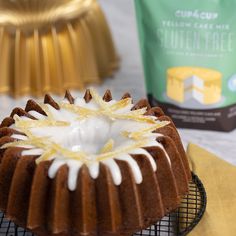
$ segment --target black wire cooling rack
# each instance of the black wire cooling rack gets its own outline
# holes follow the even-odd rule
[[[189,192],[187,196],[183,199],[180,207],[175,211],[166,216],[160,221],[153,225],[147,229],[133,235],[134,236],[182,236],[186,235],[198,224],[202,217],[205,211],[206,207],[207,198],[205,190],[203,185],[198,176],[192,173],[192,180],[189,185]]]
[[[175,212],[171,213],[163,218],[162,220],[148,228],[147,229],[133,235],[134,236],[183,236],[189,233],[198,223],[202,217],[205,211],[206,207],[206,193],[203,185],[197,175],[192,174],[192,180],[189,186],[189,192],[187,196],[183,199],[181,205]],[[0,212],[0,236],[34,236],[33,234],[21,228],[16,226],[13,222],[8,221],[4,216],[4,214]]]

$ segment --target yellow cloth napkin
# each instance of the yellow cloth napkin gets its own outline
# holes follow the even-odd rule
[[[207,207],[204,216],[200,222],[189,235],[192,236],[232,236],[236,235],[236,167],[220,159],[219,158],[194,144],[189,144],[187,151],[190,162],[193,172],[197,174],[203,183],[207,193]]]

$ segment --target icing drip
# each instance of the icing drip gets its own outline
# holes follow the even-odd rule
[[[142,109],[131,111],[132,106],[131,99],[126,99],[118,101],[112,100],[109,102],[104,102],[93,90],[92,99],[88,104],[84,99],[76,98],[74,104],[69,104],[67,100],[63,100],[59,105],[61,109],[57,110],[48,104],[41,105],[47,116],[41,114],[35,111],[30,111],[29,114],[39,120],[32,120],[27,117],[22,117],[14,116],[15,122],[11,127],[26,134],[26,135],[13,134],[12,137],[19,140],[4,146],[18,146],[29,149],[22,151],[22,155],[40,155],[36,161],[37,163],[48,160],[53,160],[48,172],[49,178],[55,178],[58,171],[63,165],[67,165],[69,171],[68,176],[68,188],[72,191],[76,189],[77,183],[77,178],[80,170],[83,165],[87,165],[91,178],[96,179],[99,175],[99,163],[101,162],[109,168],[114,183],[118,185],[122,183],[122,177],[120,168],[116,161],[117,160],[125,161],[129,166],[133,174],[136,184],[142,183],[142,174],[138,164],[131,155],[141,155],[146,157],[149,161],[152,167],[153,171],[157,170],[156,162],[150,153],[143,148],[147,147],[154,146],[162,149],[165,153],[166,157],[171,165],[169,157],[162,145],[155,140],[162,134],[152,133],[157,128],[169,123],[158,121],[156,117],[150,116],[145,116],[146,109]]]
[[[129,166],[131,169],[133,173],[134,177],[135,180],[137,184],[140,184],[141,183],[143,178],[142,179],[142,174],[140,169],[136,161],[128,154],[124,154],[120,156],[116,158],[116,159],[120,160],[125,161],[129,164]]]
[[[121,172],[118,165],[115,161],[114,159],[108,159],[101,162],[106,165],[111,171],[113,180],[116,185],[120,185],[122,181]]]

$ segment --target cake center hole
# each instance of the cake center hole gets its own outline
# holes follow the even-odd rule
[[[65,147],[72,151],[76,152],[81,151],[85,152],[89,154],[99,154],[106,143],[111,139],[116,139],[114,132],[112,132],[112,121],[109,120],[104,118],[97,119],[95,118],[89,118],[79,123],[75,123],[71,125],[71,128],[67,135],[65,135],[64,142],[63,142]],[[118,135],[117,133],[116,136]]]

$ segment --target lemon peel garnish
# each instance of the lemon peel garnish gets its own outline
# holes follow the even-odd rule
[[[83,152],[74,152],[62,147],[59,145],[55,143],[53,143],[50,145],[50,149],[45,151],[45,153],[40,156],[36,161],[37,165],[38,164],[43,161],[51,160],[53,156],[57,156],[56,155],[60,156],[62,155],[68,158],[74,159],[77,160],[82,160],[86,161],[85,158],[86,158],[86,154]]]
[[[92,98],[99,106],[105,110],[108,108],[108,103],[103,100],[101,96],[99,96],[99,95],[95,90],[94,88],[90,88],[90,93],[92,97]]]
[[[81,117],[85,118],[89,116],[94,116],[98,114],[98,111],[86,108],[80,106],[76,106],[73,104],[60,103],[60,107],[68,110],[78,115],[79,116],[78,119],[81,115]]]
[[[144,140],[140,140],[131,145],[130,145],[127,147],[122,148],[118,149],[115,151],[113,151],[105,153],[99,154],[96,159],[98,161],[102,161],[113,157],[114,159],[117,155],[118,156],[124,153],[128,153],[133,150],[137,148],[139,148],[144,146],[150,141],[147,139],[142,139]]]
[[[104,153],[109,152],[113,149],[114,144],[114,140],[113,139],[109,139],[102,149],[101,149],[100,153]]]
[[[35,146],[41,148],[43,148],[44,149],[46,145],[46,142],[48,138],[46,137],[35,137],[25,140],[19,140],[11,142],[5,144],[1,147],[2,149],[12,147],[22,146],[29,145]]]
[[[109,108],[111,111],[115,111],[123,108],[127,106],[132,104],[131,101],[132,103],[132,99],[130,98],[124,98],[126,99],[122,99],[113,104],[109,106]]]
[[[147,107],[144,107],[139,109],[133,110],[132,110],[128,113],[131,113],[133,115],[138,115],[136,116],[140,115],[144,115],[147,111]]]
[[[16,122],[16,127],[19,128],[24,128],[22,129],[31,128],[46,127],[51,126],[68,126],[71,124],[68,122],[62,121],[46,120],[21,120]]]
[[[38,127],[51,126],[69,126],[70,124],[69,122],[63,121],[58,121],[54,119],[48,119],[38,120],[28,119],[24,119],[15,114],[13,117],[13,118],[15,122],[15,126],[20,129],[26,129]]]
[[[50,111],[48,105],[43,103],[39,103],[40,106],[46,114],[48,119],[54,120],[52,119],[54,119],[53,115]]]
[[[169,124],[171,122],[167,121],[162,121],[158,123],[154,125],[153,125],[150,127],[146,128],[136,131],[132,132],[124,131],[121,133],[126,137],[137,140],[138,139],[139,139],[144,136],[148,134],[150,134],[150,132],[153,132],[159,128],[163,127]]]
[[[81,151],[75,152],[65,148],[58,144],[54,143],[52,144],[52,148],[58,152],[59,153],[63,155],[72,159],[81,160],[87,161],[86,160],[87,154],[85,152]]]
[[[52,149],[48,149],[50,150],[46,150],[40,157],[36,159],[36,164],[40,164],[38,163],[45,161],[52,159],[50,158],[53,157],[56,153],[56,151]]]
[[[135,115],[131,113],[126,113],[128,114],[111,114],[110,117],[112,117],[114,119],[132,120],[135,121],[149,123],[154,124],[156,123],[154,119],[150,117],[146,116],[143,116]]]

